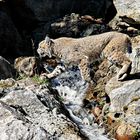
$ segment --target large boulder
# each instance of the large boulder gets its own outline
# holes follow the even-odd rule
[[[114,0],[114,4],[117,10],[117,16],[122,16],[127,15],[127,16],[132,18],[136,20],[139,20],[140,18],[140,9],[139,11],[140,7],[139,0],[129,0],[125,1],[121,0]]]
[[[139,138],[140,128],[140,109],[140,87],[139,89],[140,82],[137,78],[137,80],[124,81],[122,84],[122,82],[118,82],[115,78],[113,78],[107,83],[106,87],[106,91],[108,94],[110,98],[111,103],[109,108],[109,112],[110,112],[107,116],[107,118],[112,120],[112,125],[116,123],[114,131],[116,133],[117,137],[118,140],[121,140],[126,138],[127,137],[133,137],[133,139],[136,139],[137,135]],[[112,128],[111,128],[112,130],[114,129]],[[110,115],[111,114],[113,115]]]
[[[82,96],[78,94],[81,90],[83,92],[83,88],[86,85],[81,81],[78,83],[73,83],[77,85],[77,86],[83,84],[80,88],[79,92],[77,94],[76,92],[78,89],[71,89],[63,85],[61,87],[57,87],[57,90],[61,92],[58,93],[54,88],[50,88],[49,84],[38,85],[32,78],[28,78],[17,81],[13,81],[14,85],[13,86],[4,88],[0,86],[0,110],[1,108],[0,116],[0,137],[4,140],[17,140],[22,139],[26,140],[30,139],[35,140],[49,140],[53,139],[68,140],[83,140],[87,139],[92,140],[97,138],[99,140],[108,140],[108,138],[103,135],[104,130],[94,123],[93,117],[95,117],[90,113],[85,111],[87,109],[83,109],[81,97]],[[64,82],[65,85],[69,81],[65,81],[63,76],[60,82]],[[64,96],[59,95],[59,93],[64,91],[64,94],[68,94],[68,96],[64,95]],[[9,85],[7,79],[4,83]],[[88,122],[87,117],[89,117],[90,123]],[[72,79],[76,82],[78,80]],[[76,86],[74,85],[71,87],[73,88]],[[70,76],[74,76],[73,74]],[[71,85],[72,83],[68,83]]]
[[[115,29],[117,29],[123,32],[127,32],[128,33],[132,36],[134,36],[134,34],[139,34],[139,31],[136,29],[139,29],[140,31],[140,9],[139,11],[140,7],[139,0],[129,0],[125,1],[121,0],[114,0],[114,4],[117,10],[117,14],[114,19],[110,22],[110,25]]]
[[[6,90],[4,95],[3,96],[0,100],[0,110],[1,108],[0,117],[0,135],[1,139],[6,140],[16,140],[23,139],[27,140],[28,139],[37,140],[58,139],[69,139],[82,140],[82,138],[79,134],[79,130],[78,129],[65,115],[61,113],[61,104],[54,98],[52,94],[48,94],[50,93],[49,89],[45,87],[44,88],[39,87],[35,85],[31,85],[31,81],[29,81],[28,85],[25,85],[25,81],[24,83],[20,83]]]

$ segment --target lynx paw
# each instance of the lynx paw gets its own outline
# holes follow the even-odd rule
[[[118,73],[117,75],[117,79],[118,81],[122,81],[126,79],[127,75],[127,73]]]
[[[131,69],[131,62],[124,64],[122,68],[117,75],[117,79],[118,81],[122,81],[126,79],[130,73]]]

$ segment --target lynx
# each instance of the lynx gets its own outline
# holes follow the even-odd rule
[[[92,79],[90,75],[90,70],[89,65],[93,62],[98,59],[102,59],[106,58],[113,64],[120,68],[119,72],[117,74],[117,80],[122,81],[120,80],[124,80],[127,77],[130,72],[131,68],[131,62],[127,56],[126,57],[126,53],[131,53],[132,50],[131,45],[131,41],[128,35],[122,33],[116,32],[106,32],[108,33],[103,33],[98,35],[94,35],[76,39],[74,38],[63,37],[56,39],[51,39],[48,37],[45,38],[45,40],[41,41],[37,50],[38,53],[40,57],[46,57],[52,58],[53,56],[64,61],[65,65],[74,64],[78,65],[82,77],[85,81],[90,82]],[[57,70],[54,70],[53,72],[47,75],[50,79],[58,74]]]

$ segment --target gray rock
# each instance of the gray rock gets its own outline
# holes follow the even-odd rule
[[[117,14],[114,19],[110,22],[110,25],[115,29],[119,27],[117,27],[120,21],[120,20],[124,21],[127,23],[131,23],[129,24],[133,27],[137,27],[139,30],[140,22],[140,9],[139,11],[140,7],[140,3],[139,0],[126,0],[128,1],[120,0],[113,0],[114,2],[114,4],[117,10]],[[123,18],[120,19],[119,16],[126,18],[123,20],[121,19]],[[135,33],[138,34],[137,30],[136,32],[135,30],[133,34]],[[125,32],[128,30],[124,30]],[[129,30],[128,34],[129,32],[131,33],[133,32],[130,32]],[[121,29],[120,31],[122,31]],[[124,29],[124,26],[123,27]]]
[[[114,77],[107,82],[105,89],[106,92],[110,98],[110,102],[111,102],[109,109],[110,114],[115,114],[110,118],[117,121],[115,122],[120,122],[119,126],[116,132],[119,136],[123,131],[123,135],[121,136],[127,136],[127,133],[129,133],[129,135],[133,136],[134,131],[134,129],[137,134],[140,132],[140,110],[140,85],[140,69],[139,65],[140,53],[140,48],[139,44],[140,40],[139,36],[135,36],[137,37],[132,38],[132,44],[133,48],[132,50],[132,54],[128,56],[132,61],[132,68],[131,73],[128,79],[125,81],[120,82],[116,80],[116,77]],[[130,125],[133,129],[127,132],[127,130],[129,130],[129,127]],[[121,131],[118,130],[122,128],[122,131],[120,130]]]
[[[121,82],[118,83],[118,87],[116,87],[117,83],[116,84],[116,80],[117,79],[113,78],[107,83],[106,87],[106,91],[108,94],[110,98],[111,102],[110,111],[113,112],[122,112],[124,111],[124,107],[127,106],[132,103],[134,99],[135,101],[135,98],[137,98],[136,100],[140,98],[140,86],[139,88],[140,81],[138,80],[132,80],[121,83]],[[112,91],[111,89],[112,87]],[[110,88],[110,92],[109,90]]]
[[[4,140],[17,140],[21,139],[28,140],[26,139],[39,140],[44,140],[49,139],[47,140],[56,139],[64,140],[67,139],[72,139],[79,140],[84,139],[79,135],[79,131],[78,129],[65,115],[61,113],[61,105],[53,96],[47,87],[40,87],[33,85],[29,85],[27,86],[19,82],[19,84],[15,84],[15,86],[11,88],[11,90],[3,96],[0,100],[0,110],[1,108],[0,117],[0,121],[1,119],[0,126],[0,137]]]
[[[106,87],[106,91],[108,94],[110,98],[111,103],[109,108],[109,112],[114,114],[114,120],[119,120],[120,124],[124,122],[125,122],[126,126],[130,126],[129,125],[133,127],[136,131],[138,134],[140,131],[140,113],[139,109],[140,111],[140,80],[136,80],[124,81],[123,83],[119,82],[118,81],[117,83],[115,78],[113,78],[107,83]],[[134,134],[132,133],[134,132],[130,131],[131,134]],[[125,128],[127,131],[127,127]],[[127,132],[124,133],[124,134],[125,135]]]
[[[127,16],[132,18],[136,20],[139,20],[140,18],[140,9],[139,11],[140,7],[140,3],[139,0],[126,0],[128,1],[120,0],[114,0],[114,4],[117,10],[117,15],[124,16],[122,15],[127,15]]]
[[[133,38],[132,39],[133,52],[132,53],[130,56],[130,58],[132,61],[132,73],[137,73],[138,75],[138,77],[140,77],[139,72],[140,74],[140,35],[138,36],[137,36]]]

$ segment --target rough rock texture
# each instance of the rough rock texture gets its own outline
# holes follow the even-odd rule
[[[139,76],[140,70],[140,63],[139,65],[140,59],[140,35],[137,36],[132,38],[133,53],[130,55],[132,62],[132,73],[137,73]]]
[[[129,132],[131,138],[133,135],[133,133],[135,133],[139,134],[140,130],[140,125],[139,127],[140,119],[140,110],[139,112],[140,105],[139,107],[140,101],[140,90],[139,86],[140,82],[139,80],[133,80],[121,82],[116,82],[116,79],[114,78],[107,83],[106,87],[106,91],[108,94],[109,95],[111,104],[109,108],[109,112],[113,114],[110,118],[114,120],[114,122],[118,122],[121,124],[117,125],[120,127],[116,130],[117,135],[121,135],[121,137],[126,137],[127,133],[128,135],[128,130],[127,132],[129,126],[132,126],[133,129]],[[123,132],[118,130],[120,129],[119,128],[123,129]],[[124,121],[125,125],[122,124]],[[119,139],[117,140],[122,140],[120,139]]]
[[[110,98],[110,100],[111,104],[110,104],[108,118],[110,118],[117,124],[118,128],[117,128],[113,131],[116,132],[116,136],[118,140],[127,139],[136,139],[140,137],[140,124],[139,126],[140,120],[140,85],[140,70],[139,66],[140,66],[139,62],[140,56],[139,51],[140,43],[139,45],[140,40],[138,35],[137,37],[133,38],[132,44],[133,48],[132,54],[129,56],[132,61],[132,69],[131,74],[127,80],[122,82],[118,82],[114,76],[110,81],[108,81],[105,88],[106,92]],[[111,117],[109,114],[112,114]]]
[[[83,139],[80,135],[79,131],[75,124],[70,121],[63,113],[62,115],[62,104],[61,104],[54,98],[53,93],[55,96],[55,92],[50,91],[46,86],[40,86],[40,87],[35,84],[34,84],[29,80],[26,79],[26,81],[17,83],[12,87],[3,89],[1,93],[2,95],[1,99],[0,100],[0,135],[1,139],[6,140],[17,140],[21,139],[28,140],[26,139],[38,140],[36,139],[41,140],[62,139],[66,139],[70,140],[72,139],[79,140]]]
[[[117,10],[117,15],[121,16],[126,15],[127,15],[127,16],[139,21],[140,19],[140,9],[139,11],[140,7],[140,3],[139,0],[126,0],[128,1],[122,0],[114,0],[114,4]]]
[[[110,79],[112,80],[106,85],[106,89],[107,93],[112,87],[113,89],[112,91],[108,93],[111,101],[110,111],[113,112],[120,112],[124,111],[124,108],[127,107],[136,100],[139,100],[140,93],[139,88],[140,81],[138,80],[131,80],[128,82],[119,83],[115,82],[116,80],[115,77],[114,79]],[[109,90],[107,89],[108,87],[109,89]],[[114,81],[115,83],[114,85]]]
[[[15,71],[13,67],[11,65],[6,59],[1,56],[0,57],[0,79],[12,78],[15,77]]]
[[[116,139],[119,140],[125,140],[123,139],[127,140],[131,140],[139,138],[138,137],[134,135],[138,135],[134,132],[136,132],[135,128],[131,125],[124,122],[117,128],[116,135]]]
[[[110,24],[113,28],[118,30],[122,32],[126,32],[132,36],[136,35],[134,34],[138,34],[140,33],[139,29],[140,31],[140,4],[139,0],[126,0],[128,1],[122,0],[114,0],[114,4],[117,10],[117,14],[114,19],[110,22]]]
[[[100,140],[109,140],[104,134],[104,128],[98,126],[94,121],[94,115],[90,112],[88,108],[84,108],[83,104],[83,100],[85,96],[85,93],[87,85],[84,81],[81,81],[80,72],[75,69],[75,72],[70,70],[56,78],[52,80],[53,88],[56,89],[52,89],[49,85],[45,84],[40,86],[35,81],[30,78],[18,81],[17,82],[11,79],[8,79],[4,81],[0,81],[0,109],[1,109],[0,116],[0,137],[4,140],[15,140],[24,139],[26,140],[31,139],[36,140],[36,139],[40,140],[44,140],[48,139],[49,140],[53,139],[64,140],[78,140],[87,139],[91,140],[95,139]],[[1,86],[2,84],[5,86]]]

